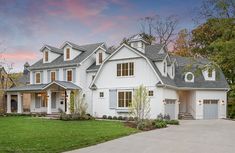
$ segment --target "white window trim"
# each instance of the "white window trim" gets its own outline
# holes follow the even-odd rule
[[[118,104],[119,99],[118,98],[119,92],[131,92],[132,94],[132,101],[133,99],[133,90],[129,89],[124,89],[126,90],[117,90],[117,101],[116,108],[119,109],[123,110],[122,109],[124,110],[129,109],[129,107],[119,107]]]
[[[55,80],[57,80],[57,76],[56,71],[52,70],[54,71],[50,71],[50,82],[52,82],[51,77],[51,73],[54,72],[55,74]]]
[[[185,79],[184,77],[185,81],[186,82],[194,82],[194,74],[191,72],[187,72],[185,75]],[[188,75],[191,74],[192,75],[192,79],[190,80],[188,80],[187,75]]]
[[[41,84],[42,80],[41,79],[41,72],[35,72],[35,77],[34,75],[35,79],[35,84]],[[36,77],[38,73],[39,75],[40,73],[40,83],[37,83]]]
[[[71,82],[73,82],[73,70],[71,69],[67,69],[66,72],[66,81]],[[72,73],[72,77],[71,75],[72,79],[71,81],[68,81],[68,71],[71,71]]]
[[[44,52],[44,63],[49,63],[49,51],[47,50],[45,51]],[[48,55],[48,60],[46,62],[46,51]]]
[[[124,62],[120,63],[117,63],[116,66],[116,77],[121,78],[126,78],[135,77],[135,62]],[[122,76],[122,64],[125,64],[128,63],[128,74],[127,76]],[[130,64],[129,63],[133,63],[133,67],[134,67],[133,71],[133,75],[129,75],[129,66]],[[121,64],[121,75],[119,76],[117,76],[117,65],[120,64]]]
[[[65,61],[67,61],[71,60],[71,48],[70,47],[66,47],[65,50]],[[67,60],[67,49],[69,49],[69,58]]]

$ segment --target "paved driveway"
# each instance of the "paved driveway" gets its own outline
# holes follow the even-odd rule
[[[145,132],[140,133],[125,137],[114,140],[108,142],[85,148],[78,150],[72,151],[69,153],[235,153],[235,122],[226,120],[196,120],[194,121],[181,121],[181,126],[171,126],[167,128]]]

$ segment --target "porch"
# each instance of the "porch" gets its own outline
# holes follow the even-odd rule
[[[30,95],[30,108],[29,112],[34,113],[48,113],[46,114],[58,113],[60,109],[68,114],[72,113],[70,111],[71,102],[70,101],[70,97],[75,95],[75,93],[78,93],[81,88],[70,82],[60,81],[53,81],[52,83],[46,84],[30,85],[19,87],[14,87],[7,90],[7,113],[11,113],[15,110],[13,109],[16,108],[16,112],[20,114],[24,113],[23,106],[25,103],[23,96],[23,95],[27,94]],[[17,106],[12,108],[12,96],[13,98],[15,94],[16,99],[15,101]],[[73,98],[76,99],[76,97]]]

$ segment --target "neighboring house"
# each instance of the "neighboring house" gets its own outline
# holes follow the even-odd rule
[[[177,119],[179,114],[190,114],[196,119],[226,118],[227,93],[229,87],[223,74],[220,69],[211,69],[209,60],[203,59],[198,59],[194,61],[189,58],[170,56],[163,45],[156,44],[154,45],[148,45],[142,38],[140,34],[130,39],[129,44],[122,44],[113,52],[108,51],[106,45],[102,43],[79,46],[70,42],[66,42],[59,48],[46,45],[40,50],[44,57],[30,67],[30,84],[22,87],[15,87],[8,90],[8,96],[16,92],[19,97],[23,93],[30,93],[32,101],[30,111],[33,112],[46,112],[50,114],[58,111],[59,107],[69,115],[70,97],[71,92],[82,92],[89,107],[88,112],[94,116],[101,117],[104,115],[117,116],[129,116],[129,111],[128,107],[132,100],[134,91],[138,86],[143,85],[147,87],[150,100],[150,117],[155,118],[160,114],[169,114],[172,118]],[[22,113],[22,100],[18,97],[18,113]],[[197,70],[198,65],[205,67],[199,75],[194,72]],[[7,113],[11,112],[9,105]]]
[[[2,66],[0,66],[0,113],[6,112],[6,106],[7,108],[6,99],[6,94],[5,90],[11,87],[15,86],[15,82],[14,82],[6,71],[4,67]],[[13,109],[14,111],[14,108]]]

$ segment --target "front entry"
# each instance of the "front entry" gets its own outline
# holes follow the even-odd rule
[[[204,117],[202,118],[207,119],[218,119],[218,100],[203,100],[203,115]]]
[[[165,114],[168,114],[170,117],[170,119],[175,119],[176,118],[175,113],[176,115],[176,100],[174,99],[165,99]]]

